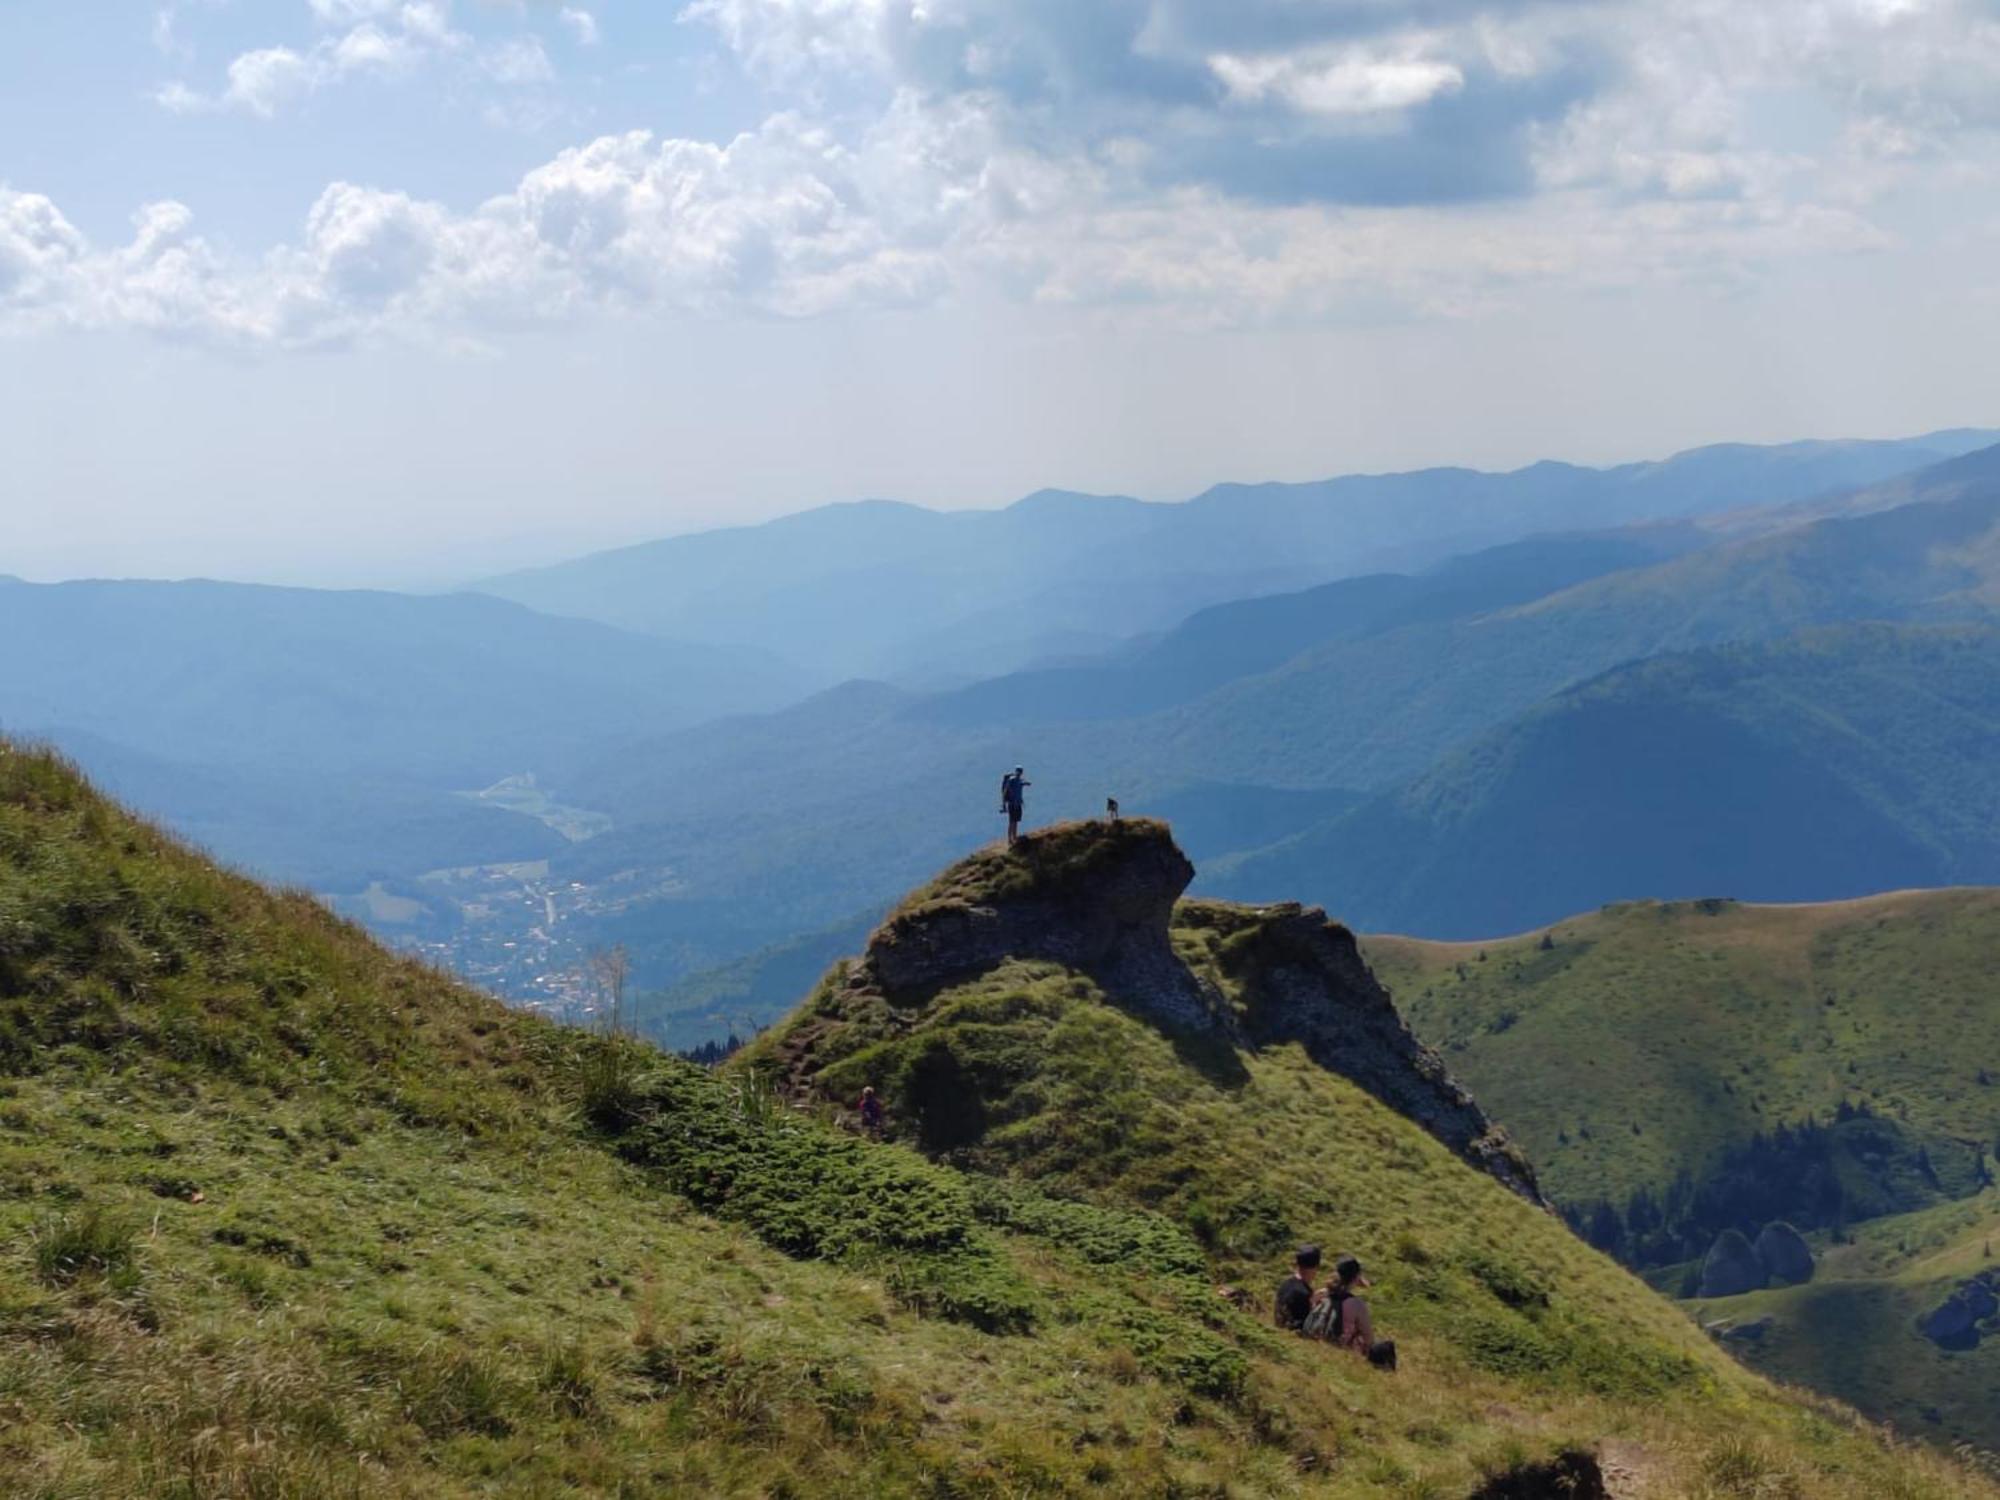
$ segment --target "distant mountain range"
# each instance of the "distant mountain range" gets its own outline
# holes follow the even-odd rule
[[[688,640],[761,646],[825,678],[987,678],[1050,658],[1072,657],[1171,626],[1202,606],[1383,570],[1408,571],[1534,533],[1590,530],[1796,502],[1888,478],[2000,440],[2000,432],[1954,430],[1901,441],[1709,446],[1655,462],[1594,469],[1549,461],[1499,475],[1449,467],[1401,474],[1348,476],[1303,484],[1219,485],[1182,504],[1046,490],[998,511],[938,512],[883,500],[828,506],[764,524],[660,540],[487,581],[476,587],[545,611]]]
[[[1717,448],[1602,472],[1549,463],[1501,476],[1449,469],[1294,486],[1224,486],[1180,507],[1044,493],[1000,512],[950,514],[864,504],[610,554],[498,584],[572,619],[487,595],[412,596],[187,583],[0,584],[0,630],[35,647],[0,659],[0,727],[56,739],[133,802],[253,869],[342,897],[344,908],[511,993],[537,993],[593,944],[628,944],[646,986],[667,984],[809,933],[844,931],[892,894],[998,832],[997,775],[1027,764],[1031,821],[1124,808],[1173,819],[1215,890],[1311,895],[1364,925],[1442,935],[1505,929],[1623,895],[1832,896],[1905,880],[1984,878],[1989,845],[1931,795],[1940,786],[1983,809],[1981,699],[1954,700],[1962,744],[1905,743],[1944,699],[1905,691],[1931,673],[1984,690],[1984,646],[1942,665],[1940,637],[1862,631],[1782,647],[1802,632],[1873,623],[1900,629],[1995,624],[2000,448],[1959,451],[1991,434],[1954,432],[1903,442]],[[1798,701],[1832,693],[1856,735],[1921,773],[1928,791],[1838,752],[1848,743]],[[702,981],[670,1004],[711,1015],[738,983]],[[803,696],[860,660],[903,671],[901,683],[855,680]],[[1815,824],[1807,784],[1844,809],[1835,831]],[[1726,839],[1755,828],[1767,835],[1754,860]]]
[[[698,727],[602,757],[564,787],[569,801],[621,810],[618,830],[558,858],[564,877],[593,883],[629,869],[672,869],[678,889],[642,918],[627,910],[620,935],[662,945],[648,972],[664,978],[693,954],[681,938],[709,910],[783,909],[795,924],[770,940],[838,925],[939,860],[996,832],[991,784],[1005,766],[1027,764],[1035,819],[1090,814],[1115,794],[1127,810],[1203,818],[1205,801],[1311,793],[1345,800],[1288,832],[1227,815],[1204,851],[1204,888],[1246,897],[1303,894],[1362,924],[1446,936],[1508,929],[1623,896],[1731,894],[1771,899],[1848,895],[1916,879],[1988,879],[1991,845],[1882,771],[1835,757],[1843,742],[1808,705],[1818,694],[1842,705],[1848,729],[1981,807],[1993,754],[1986,637],[1926,635],[1921,627],[1995,623],[2000,447],[1800,510],[1513,543],[1414,575],[1362,578],[1206,610],[1160,638],[1085,666],[1014,674],[980,687],[927,694],[857,683],[777,713]],[[1811,800],[1776,794],[1805,785],[1808,763],[1838,818],[1818,830]],[[1894,627],[1777,646],[1800,633],[1870,621]],[[1957,741],[1915,744],[1952,702]],[[1704,791],[1729,818],[1692,819],[1680,804]],[[1647,798],[1672,808],[1648,823]]]
[[[9,734],[54,739],[136,804],[263,873],[338,889],[358,872],[407,873],[442,865],[540,857],[561,841],[536,821],[453,797],[510,775],[599,750],[606,742],[783,702],[804,688],[796,671],[756,649],[689,645],[546,616],[496,598],[274,588],[211,582],[94,581],[42,586],[0,578],[0,716]]]
[[[1444,761],[1414,782],[1222,870],[1205,888],[1248,900],[1282,899],[1280,892],[1319,902],[1365,928],[1469,939],[1540,925],[1576,909],[1645,896],[1820,900],[1904,887],[2000,881],[2000,632],[1992,628],[1856,625],[1651,659],[1565,691]]]

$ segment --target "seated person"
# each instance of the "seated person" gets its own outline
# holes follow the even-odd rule
[[[1314,1302],[1312,1281],[1321,1263],[1321,1251],[1317,1245],[1306,1244],[1298,1247],[1295,1253],[1293,1273],[1283,1280],[1277,1289],[1274,1312],[1274,1322],[1279,1329],[1296,1332],[1301,1331]]]
[[[1389,1370],[1397,1368],[1396,1346],[1392,1340],[1374,1340],[1371,1314],[1367,1301],[1359,1295],[1359,1290],[1370,1285],[1356,1257],[1344,1254],[1335,1263],[1333,1280],[1324,1295],[1334,1306],[1339,1321],[1328,1328],[1330,1340],[1367,1358],[1372,1365]]]

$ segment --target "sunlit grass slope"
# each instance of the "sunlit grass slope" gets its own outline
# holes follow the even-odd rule
[[[2000,889],[1904,892],[1847,902],[1785,906],[1726,902],[1630,903],[1562,922],[1547,930],[1480,943],[1440,943],[1385,936],[1364,939],[1366,956],[1415,1028],[1522,1144],[1559,1200],[1620,1199],[1638,1187],[1659,1187],[1758,1133],[1858,1103],[1928,1139],[1959,1143],[1976,1159],[2000,1136]]]
[[[1638,1454],[1642,1484],[1623,1493],[1863,1495],[1946,1481],[1905,1450],[1878,1467],[1863,1438],[1832,1410],[1748,1376],[1672,1305],[1570,1235],[1559,1221],[1465,1164],[1432,1137],[1290,1045],[1252,1052],[1160,1029],[1084,974],[1049,962],[1010,962],[930,995],[858,1001],[839,965],[804,1007],[735,1062],[737,1076],[795,1078],[802,1047],[811,1052],[811,1092],[830,1104],[872,1083],[895,1101],[916,1098],[942,1070],[963,1086],[957,1098],[932,1095],[926,1109],[955,1111],[942,1159],[963,1169],[1105,1205],[1161,1213],[1196,1236],[1217,1276],[1246,1287],[1259,1320],[1288,1247],[1303,1237],[1357,1253],[1375,1276],[1378,1323],[1402,1344],[1404,1369],[1392,1378],[1288,1344],[1252,1357],[1251,1391],[1270,1392],[1287,1441],[1336,1431],[1339,1484],[1403,1494],[1456,1494],[1472,1487],[1479,1454],[1562,1441]],[[920,913],[1019,895],[1032,877],[991,850],[935,882],[904,909]],[[1235,1002],[1228,907],[1185,903],[1173,933],[1180,957]],[[938,1135],[933,1121],[905,1118],[900,1127],[916,1138]]]
[[[1013,974],[963,999],[1018,1008],[1035,1049],[1058,1027],[1071,1070],[1048,1073],[1049,1100],[990,1143],[991,1177],[854,1139],[780,1107],[748,1077],[714,1078],[642,1048],[555,1030],[394,958],[312,904],[233,878],[106,804],[53,758],[0,748],[0,1493],[13,1498],[671,1495],[1470,1495],[1494,1474],[1580,1443],[1615,1440],[1625,1494],[1989,1497],[1985,1483],[1736,1369],[1632,1282],[1382,1108],[1290,1055],[1196,1064],[1065,976]],[[1405,1342],[1409,1367],[1391,1380],[1283,1336],[1214,1295],[1210,1261],[1264,1280],[1279,1218],[1353,1243],[1382,1267],[1382,1317]],[[1095,1191],[1095,1202],[1051,1198],[1036,1179]]]
[[[1990,1451],[2000,1450],[2000,1338],[1986,1336],[1973,1348],[1946,1349],[1923,1337],[1917,1325],[1968,1279],[1995,1270],[2000,1249],[2000,1194],[1990,1190],[1973,1199],[1870,1222],[1854,1230],[1850,1243],[1833,1244],[1815,1236],[1821,1266],[1810,1284],[1700,1301],[1690,1309],[1705,1323],[1752,1327],[1756,1336],[1731,1338],[1731,1347],[1753,1366],[1787,1380],[1808,1383],[1913,1432]]]

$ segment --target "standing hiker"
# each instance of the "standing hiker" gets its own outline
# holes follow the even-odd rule
[[[880,1137],[884,1122],[884,1107],[874,1088],[870,1086],[864,1086],[858,1105],[858,1112],[863,1129],[870,1137]]]
[[[1023,766],[1017,766],[1012,773],[1003,776],[1001,783],[1001,798],[1002,810],[1008,819],[1007,842],[1011,846],[1018,840],[1020,824],[1024,815],[1025,789],[1031,784],[1026,780]]]

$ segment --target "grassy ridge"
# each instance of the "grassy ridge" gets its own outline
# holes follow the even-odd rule
[[[1372,1269],[1381,1323],[1403,1343],[1408,1366],[1394,1382],[1369,1388],[1349,1420],[1372,1444],[1393,1443],[1394,1411],[1432,1410],[1440,1448],[1498,1440],[1508,1414],[1534,1411],[1528,1428],[1604,1437],[1651,1427],[1644,1451],[1670,1449],[1658,1425],[1724,1434],[1762,1425],[1778,1410],[1685,1318],[1526,1203],[1464,1165],[1426,1133],[1288,1045],[1257,1053],[1219,1051],[1202,1039],[1169,1036],[1120,1007],[1088,977],[1054,964],[1013,962],[925,999],[916,1015],[884,997],[856,994],[838,968],[791,1023],[764,1037],[733,1064],[744,1075],[791,1070],[808,1040],[821,1095],[838,1100],[872,1082],[909,1112],[904,1128],[956,1165],[1098,1202],[1161,1213],[1196,1233],[1218,1274],[1245,1282],[1261,1305],[1274,1261],[1303,1236],[1354,1249]],[[1767,1472],[1733,1492],[1712,1479],[1726,1459],[1661,1458],[1662,1495],[1777,1492],[1839,1494],[1841,1465],[1786,1479]],[[1175,930],[1180,957],[1229,993],[1229,957],[1212,926]],[[992,890],[992,853],[970,862],[924,896],[968,883]],[[1509,1391],[1498,1410],[1468,1393]],[[1420,1468],[1395,1480],[1417,1493]]]
[[[1725,902],[1629,903],[1559,923],[1547,930],[1483,943],[1441,943],[1383,936],[1363,940],[1369,961],[1419,1034],[1443,1050],[1454,1071],[1522,1142],[1559,1199],[1619,1198],[1642,1186],[1658,1187],[1763,1129],[1834,1114],[1843,1102],[1862,1103],[1922,1134],[1988,1149],[2000,1134],[2000,1005],[1995,1005],[1991,955],[2000,951],[2000,889],[1913,891],[1847,902],[1786,906]]]
[[[1835,1394],[1912,1432],[2000,1450],[2000,1340],[1949,1353],[1920,1336],[1916,1323],[1988,1260],[2000,1231],[2000,1192],[1982,1187],[2000,1128],[2000,1021],[1991,956],[2000,950],[2000,890],[1913,891],[1821,905],[1761,906],[1723,902],[1625,904],[1509,939],[1455,945],[1381,936],[1364,942],[1371,963],[1413,1022],[1527,1148],[1552,1193],[1573,1203],[1658,1190],[1686,1171],[1699,1178],[1757,1135],[1858,1102],[1873,1111],[1861,1152],[1838,1159],[1854,1202],[1881,1216],[1811,1236],[1821,1263],[1812,1283],[1698,1304],[1703,1321],[1769,1322],[1763,1334],[1730,1345],[1758,1367]],[[1667,1266],[1651,1278],[1666,1291],[1682,1287],[1685,1267]]]
[[[1917,1335],[1916,1326],[1969,1277],[1994,1269],[1996,1244],[2000,1244],[2000,1193],[1988,1192],[1970,1200],[1862,1224],[1844,1244],[1819,1238],[1820,1269],[1812,1283],[1699,1302],[1692,1308],[1704,1323],[1766,1324],[1758,1337],[1731,1341],[1749,1364],[1782,1378],[1807,1383],[1913,1431],[1990,1450],[2000,1448],[2000,1339],[1984,1338],[1975,1349],[1944,1350]]]
[[[1147,1205],[1179,1203],[1172,1188],[1075,1201],[847,1138],[737,1082],[701,1074],[641,1047],[558,1031],[394,959],[310,903],[231,878],[103,802],[52,759],[0,750],[0,1492],[32,1498],[627,1494],[889,1495],[1466,1495],[1492,1473],[1584,1440],[1616,1437],[1660,1495],[1983,1496],[1983,1483],[1735,1369],[1640,1288],[1378,1107],[1347,1098],[1299,1058],[1257,1059],[1251,1120],[1311,1122],[1330,1109],[1388,1198],[1352,1198],[1353,1227],[1394,1222],[1409,1243],[1382,1254],[1411,1366],[1394,1381],[1284,1337],[1211,1293],[1206,1262],[1263,1267],[1248,1249],[1211,1250]],[[1058,1113],[1114,1132],[1212,1125],[1225,1160],[1203,1192],[1307,1194],[1315,1166],[1224,1129],[1230,1105],[1159,1036],[1078,1005],[1071,1025],[1082,1085],[1117,1101],[1112,1115],[1063,1103]],[[1120,1055],[1137,1055],[1143,1080],[1180,1087],[1188,1114],[1166,1119],[1116,1072]],[[1492,1259],[1474,1256],[1454,1206],[1497,1214]],[[1053,1137],[1046,1160],[1055,1185],[1087,1186],[1092,1172]],[[1424,1314],[1424,1276],[1444,1295]]]

